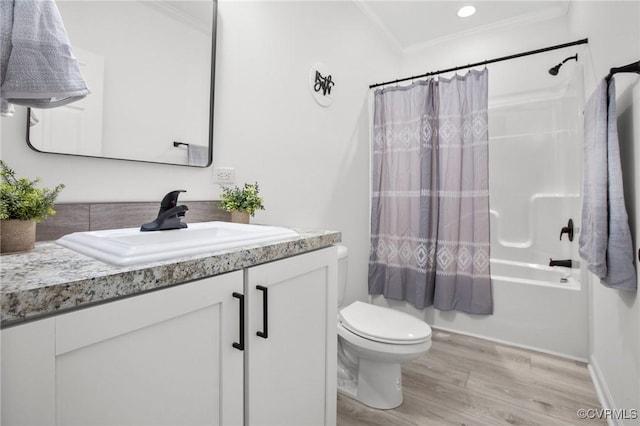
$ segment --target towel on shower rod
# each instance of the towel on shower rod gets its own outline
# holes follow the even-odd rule
[[[584,145],[582,227],[579,242],[579,254],[586,262],[589,270],[599,277],[603,285],[618,289],[635,290],[637,286],[632,244],[624,198],[617,128],[615,81],[612,77],[608,83],[605,78],[601,81],[585,106],[584,119]]]
[[[0,0],[1,45],[0,96],[3,100],[0,113],[8,113],[9,103],[38,108],[50,108],[64,105],[83,98],[90,92],[80,71],[79,65],[73,54],[70,42],[54,0],[24,0],[20,1],[10,0]]]

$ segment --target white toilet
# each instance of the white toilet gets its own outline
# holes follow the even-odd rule
[[[403,401],[401,365],[422,355],[431,347],[431,329],[428,324],[408,314],[390,309],[357,301],[346,307],[342,306],[347,279],[347,247],[338,246],[338,322],[337,326],[338,340],[338,372],[337,383],[339,392],[374,408],[389,409],[399,406]]]

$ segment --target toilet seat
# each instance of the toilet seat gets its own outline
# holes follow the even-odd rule
[[[339,320],[345,329],[361,337],[379,342],[395,344],[415,344],[425,342],[431,338],[431,329],[428,324],[408,314],[383,307],[357,301],[339,311]]]

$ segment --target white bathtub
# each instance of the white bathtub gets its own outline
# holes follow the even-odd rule
[[[406,312],[424,320],[434,328],[466,334],[584,361],[587,357],[588,344],[587,335],[584,331],[587,323],[587,286],[580,283],[580,270],[499,259],[491,259],[494,311],[492,315],[472,315],[455,311],[440,311],[431,307],[419,311],[406,302],[392,301],[379,296],[373,298],[375,304],[391,307]]]
[[[522,284],[556,287],[579,290],[581,288],[578,276],[579,270],[569,268],[543,265],[498,259],[491,259],[491,274],[493,282],[497,280]]]

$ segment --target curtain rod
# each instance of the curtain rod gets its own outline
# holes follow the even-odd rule
[[[608,82],[614,74],[619,73],[635,73],[640,74],[640,61],[636,61],[638,62],[631,63],[627,65],[619,67],[615,67],[611,68],[609,73],[606,78]]]
[[[493,63],[517,58],[546,52],[582,44],[588,44],[588,38],[584,38],[576,41],[552,46],[520,53],[501,57],[474,63],[462,66],[459,66],[427,73],[420,75],[393,80],[381,83],[373,84],[369,86],[370,89],[377,87],[406,81],[421,78],[427,77],[444,73]]]

